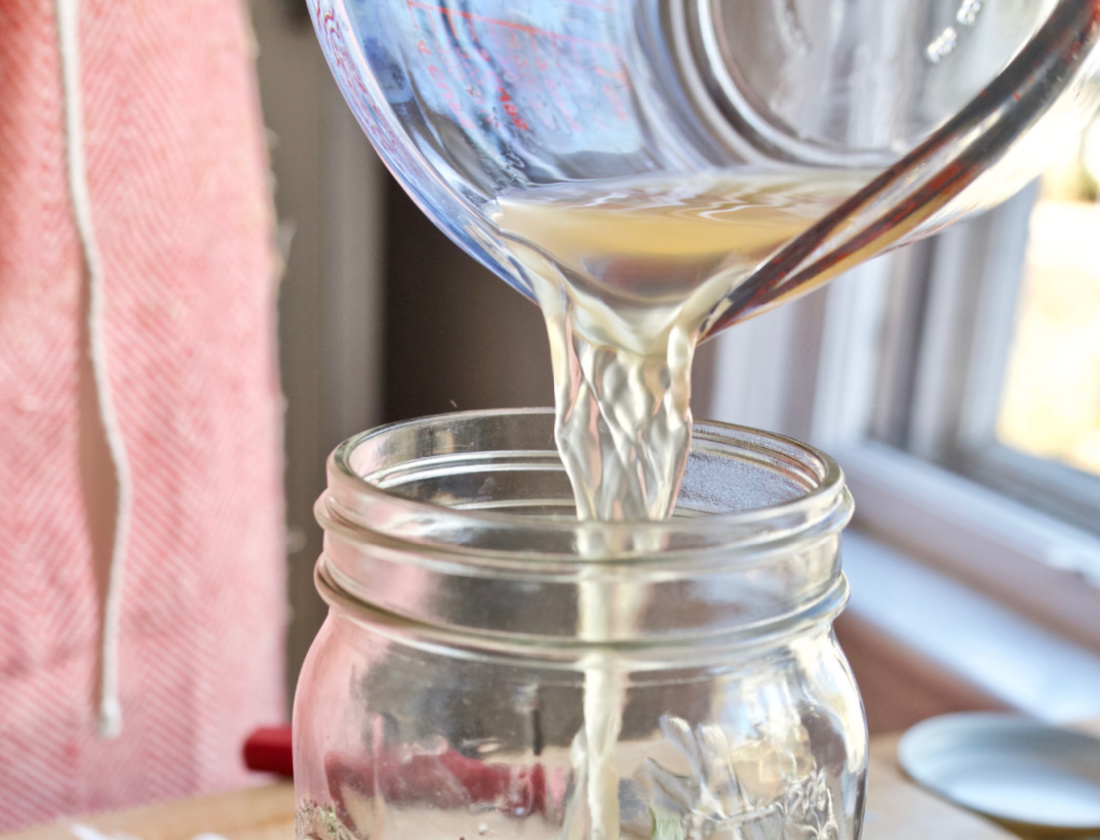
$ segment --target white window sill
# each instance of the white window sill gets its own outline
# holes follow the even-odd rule
[[[858,531],[848,530],[843,539],[843,565],[851,583],[852,598],[847,610],[861,622],[884,634],[925,661],[938,666],[1004,706],[1056,724],[1100,716],[1100,656],[1033,623],[1003,605]]]

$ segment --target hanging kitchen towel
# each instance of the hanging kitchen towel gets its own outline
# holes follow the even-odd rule
[[[0,830],[59,816],[230,787],[247,781],[238,748],[253,727],[282,718],[284,609],[279,391],[275,365],[272,215],[247,16],[242,4],[223,0],[4,0],[0,5],[0,743]],[[65,1],[76,24],[65,47]]]

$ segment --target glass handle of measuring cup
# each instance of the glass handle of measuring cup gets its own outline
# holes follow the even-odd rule
[[[776,305],[809,282],[818,285],[872,255],[935,232],[968,213],[992,206],[1014,194],[1039,173],[1050,153],[1095,115],[1100,99],[1100,4],[1092,0],[1060,2],[1045,22],[993,81],[934,132],[816,225],[767,261],[736,294],[724,315],[705,328],[710,335],[735,322]]]

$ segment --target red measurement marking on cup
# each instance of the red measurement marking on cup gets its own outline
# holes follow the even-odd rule
[[[617,46],[599,40],[456,9],[421,0],[405,0],[415,30],[424,36],[416,46],[421,55],[430,56],[429,75],[449,108],[468,128],[469,118],[455,92],[462,90],[474,101],[477,118],[497,126],[504,117],[516,128],[528,132],[531,115],[551,130],[581,131],[581,117],[591,125],[606,127],[611,114],[622,122],[628,119],[623,88],[629,84]],[[608,13],[611,9],[597,0],[566,0],[573,5]],[[488,105],[487,90],[491,91],[503,114]],[[532,114],[525,118],[520,109]],[[597,100],[608,107],[597,106]]]
[[[531,26],[512,21],[489,17],[423,2],[419,0],[406,0],[407,7],[411,9],[416,8],[431,12],[436,12],[448,16],[457,16],[472,22],[478,22],[511,30],[545,36],[552,39],[579,42],[595,47],[601,48],[617,55],[618,51],[616,47],[605,42]],[[577,3],[594,8],[602,8],[594,5]],[[471,36],[477,37],[471,29]]]

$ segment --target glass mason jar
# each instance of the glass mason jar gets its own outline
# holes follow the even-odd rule
[[[866,727],[857,688],[830,626],[846,601],[847,585],[839,563],[839,539],[853,507],[838,466],[827,456],[791,439],[730,425],[699,422],[675,517],[664,522],[607,524],[573,520],[572,493],[555,449],[550,411],[469,412],[416,420],[369,431],[340,445],[328,463],[328,488],[315,509],[326,534],[315,582],[331,609],[301,672],[294,708],[294,766],[299,838],[448,840],[624,837],[733,840],[854,840],[861,833],[867,764]]]

